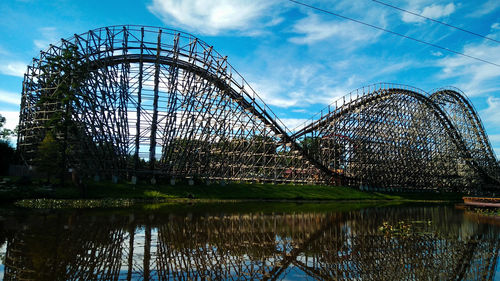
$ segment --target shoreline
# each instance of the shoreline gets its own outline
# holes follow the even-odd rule
[[[357,204],[390,205],[415,204],[429,204],[456,203],[459,201],[445,200],[412,200],[408,199],[398,200],[399,199],[391,200],[376,200],[372,199],[358,200],[347,199],[345,200],[310,200],[276,199],[190,199],[186,198],[166,199],[126,199],[122,198],[86,199],[60,199],[41,198],[37,199],[24,199],[13,202],[12,204],[17,207],[36,209],[70,209],[105,208],[125,208],[137,206],[158,204],[162,205],[177,204],[183,205],[206,204],[230,204],[253,203],[276,204],[284,203],[303,204]]]
[[[245,202],[268,202],[272,203],[285,202],[308,203],[341,202],[397,202],[408,203],[413,202],[428,203],[461,202],[463,194],[457,193],[438,193],[429,191],[387,192],[365,191],[347,187],[319,185],[266,184],[256,183],[229,183],[225,185],[213,185],[202,184],[192,185],[184,184],[170,185],[161,183],[154,185],[144,183],[135,185],[128,183],[88,182],[84,197],[82,191],[73,186],[67,186],[63,187],[33,182],[22,182],[21,180],[9,179],[6,184],[0,187],[0,203],[31,202],[23,205],[32,205],[36,202],[54,202],[46,204],[66,204],[73,201],[86,201],[98,205],[102,205],[100,201],[114,205],[128,205],[140,203],[232,203]]]

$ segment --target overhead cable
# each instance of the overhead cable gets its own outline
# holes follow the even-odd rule
[[[452,53],[466,57],[492,65],[500,67],[500,64],[492,62],[476,57],[445,47],[432,43],[419,39],[412,37],[393,31],[371,24],[358,20],[345,16],[320,8],[301,2],[294,0],[287,0],[289,1],[302,6],[329,14],[351,21],[383,31],[395,35],[411,40],[436,48]]]
[[[444,25],[473,35],[492,41],[498,43],[500,43],[500,41],[494,39],[474,32],[455,26],[447,23],[430,18],[417,13],[412,12],[384,2],[377,0],[372,0],[372,1],[391,8],[396,9],[403,12],[422,18],[432,21],[436,23]]]

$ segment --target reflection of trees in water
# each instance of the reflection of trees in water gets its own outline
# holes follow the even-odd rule
[[[122,229],[118,228],[116,223],[100,223],[90,220],[80,220],[81,218],[72,216],[66,217],[58,216],[54,217],[47,217],[33,225],[26,225],[9,238],[5,264],[5,280],[91,280],[95,279],[110,280],[119,273],[122,248],[121,243],[124,233]]]
[[[318,214],[286,214],[268,215],[258,214],[206,216],[162,215],[86,216],[80,215],[47,217],[17,229],[13,235],[8,235],[8,248],[4,280],[29,279],[62,280],[91,279],[107,280],[114,279],[140,280],[155,279],[165,280],[278,279],[301,272],[318,279],[361,279],[365,280],[442,279],[492,280],[500,246],[500,237],[498,228],[463,221],[463,216],[449,208],[417,208],[374,209],[348,213]],[[381,225],[402,225],[401,221],[409,228],[404,232],[385,232],[380,230]]]

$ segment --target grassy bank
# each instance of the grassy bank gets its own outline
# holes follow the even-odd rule
[[[206,185],[196,185],[178,184],[174,185],[162,184],[153,185],[149,184],[142,184],[134,185],[127,183],[95,182],[89,183],[84,198],[80,190],[71,186],[67,187],[49,186],[41,184],[23,183],[12,179],[0,186],[0,202],[12,202],[23,199],[49,198],[54,199],[127,199],[160,201],[190,199],[213,200],[403,200],[407,201],[430,200],[444,200],[448,201],[461,200],[461,194],[411,193],[392,193],[366,192],[350,188],[314,185],[300,185],[231,183],[223,186],[218,184]]]

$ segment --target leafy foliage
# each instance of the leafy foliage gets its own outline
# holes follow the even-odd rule
[[[5,175],[8,173],[8,169],[9,165],[14,159],[15,152],[14,148],[12,148],[8,142],[1,140],[0,141],[0,170],[0,175]]]
[[[14,161],[15,151],[13,147],[9,143],[8,138],[15,134],[13,130],[3,128],[6,121],[6,118],[1,115],[0,116],[0,171],[0,175],[7,175],[8,171],[9,164]]]
[[[15,132],[14,131],[9,129],[3,128],[6,122],[6,118],[4,117],[0,114],[0,140],[3,141],[7,141],[9,137],[15,134]]]
[[[70,143],[72,139],[77,139],[79,134],[79,123],[74,120],[73,116],[74,108],[80,106],[80,100],[82,91],[81,86],[88,77],[87,67],[78,51],[78,47],[74,45],[67,45],[61,51],[60,56],[52,56],[47,58],[47,62],[41,67],[41,95],[37,104],[48,116],[48,121],[44,124],[48,132],[40,145],[38,154],[38,160],[39,170],[47,172],[49,178],[52,173],[65,171],[67,163],[67,156],[73,153],[74,148]],[[64,181],[62,173],[60,179]]]
[[[45,136],[44,140],[40,144],[38,148],[37,166],[39,171],[47,175],[47,181],[50,182],[50,178],[52,174],[59,172],[63,168],[61,164],[61,159],[60,146],[50,131]]]

